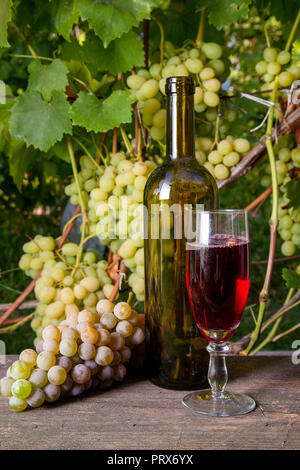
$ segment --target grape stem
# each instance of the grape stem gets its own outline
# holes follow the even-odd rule
[[[83,240],[85,236],[86,228],[88,226],[87,221],[87,217],[85,204],[83,200],[79,179],[77,167],[74,153],[72,145],[69,136],[66,136],[67,144],[71,163],[74,177],[77,190],[79,197],[80,204],[81,208],[82,217],[81,238],[81,242],[78,249],[79,251],[78,255],[80,260],[80,258],[82,253],[83,246],[82,248],[82,240]]]
[[[109,298],[109,299],[112,303],[115,299],[119,291],[120,287],[120,279],[122,275],[126,273],[126,268],[127,270],[125,263],[121,263],[121,267],[119,271],[119,277],[117,281],[115,282],[113,290]]]
[[[280,339],[290,333],[294,331],[300,327],[300,323],[297,324],[289,329],[283,332],[276,336],[272,339],[272,342],[276,342],[279,338]]]
[[[120,126],[120,130],[122,138],[126,148],[127,153],[129,154],[133,154],[133,148],[129,139],[127,135],[122,126]]]
[[[72,136],[73,140],[83,149],[85,153],[93,164],[94,164],[96,168],[100,170],[100,166],[87,149],[76,137]],[[103,156],[100,157],[103,159],[104,162]]]
[[[285,47],[285,51],[289,51],[290,48],[292,44],[294,36],[298,27],[300,20],[300,10],[299,10],[293,25],[289,36]]]
[[[278,185],[275,161],[275,157],[272,144],[272,134],[274,111],[275,106],[272,106],[268,118],[266,136],[266,146],[271,170],[272,186],[272,208],[271,217],[269,222],[270,228],[270,241],[268,261],[263,287],[259,296],[259,310],[256,324],[248,345],[243,352],[246,356],[250,351],[259,338],[260,330],[263,320],[266,308],[266,304],[268,299],[271,279],[274,262],[277,235],[278,215]],[[275,78],[273,92],[272,91],[271,101],[275,104],[278,88],[278,74]]]
[[[195,43],[196,47],[200,47],[203,41],[204,33],[205,21],[206,15],[206,11],[204,8],[201,12],[200,16],[200,20],[196,38]]]
[[[266,338],[253,350],[251,351],[249,355],[254,355],[267,345],[272,340],[275,335],[278,328],[282,320],[282,316],[276,320],[276,321],[271,330],[268,334]],[[295,290],[291,288],[288,293],[288,294],[284,303],[284,305],[286,305],[292,296],[294,291]]]
[[[118,137],[118,129],[116,126],[113,130],[112,147],[112,154],[116,154],[117,153]]]
[[[262,325],[260,329],[260,333],[262,333],[275,321],[287,312],[294,308],[296,306],[300,304],[300,291],[299,289],[295,295],[284,305],[266,321]],[[251,337],[251,333],[249,333],[235,343],[229,343],[230,348],[230,352],[234,354],[240,354],[244,346],[248,343]]]
[[[264,27],[264,32],[266,40],[267,46],[268,48],[272,48],[271,47],[270,39],[267,27],[267,25],[265,22]]]
[[[74,264],[73,270],[71,276],[72,274],[72,278],[76,272],[79,268],[79,267],[81,256],[83,249],[83,245],[90,239],[98,235],[96,234],[91,234],[86,237],[81,239],[78,249],[76,259],[75,266]]]
[[[33,318],[34,314],[34,313],[31,314],[23,318],[19,321],[15,323],[14,324],[0,329],[0,334],[9,333],[13,332],[14,331],[20,326],[24,324],[26,322]]]
[[[210,153],[212,151],[214,147],[218,144],[219,140],[219,136],[220,120],[221,115],[220,110],[220,105],[219,103],[217,112],[216,125],[214,141],[210,149]]]

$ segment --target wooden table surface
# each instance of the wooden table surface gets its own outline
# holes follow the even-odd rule
[[[290,355],[277,353],[270,355],[260,355],[256,357],[228,357],[229,381],[228,390],[249,393],[257,402],[258,406],[252,413],[238,417],[224,418],[204,417],[181,406],[181,400],[186,392],[168,390],[157,387],[147,380],[129,380],[118,387],[99,393],[93,392],[82,397],[60,401],[20,413],[13,412],[8,408],[8,399],[0,397],[0,449],[104,449],[108,450],[131,449],[179,450],[192,449],[300,449],[300,365],[293,365]],[[16,357],[7,355],[7,364],[0,367],[0,377],[4,376],[6,369]]]

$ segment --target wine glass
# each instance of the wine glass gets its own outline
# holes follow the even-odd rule
[[[229,349],[226,342],[234,333],[240,322],[246,302],[250,285],[249,252],[249,242],[247,212],[243,210],[214,210],[210,211],[198,211],[192,214],[196,228],[193,240],[187,243],[186,283],[192,312],[196,323],[201,332],[210,341],[207,349],[210,355],[208,378],[211,389],[207,391],[192,392],[184,397],[182,403],[187,407],[198,413],[215,416],[230,416],[248,413],[254,409],[256,405],[254,400],[246,395],[234,394],[224,390],[228,379],[225,357]]]

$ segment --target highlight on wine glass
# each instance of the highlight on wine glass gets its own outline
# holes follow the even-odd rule
[[[249,238],[247,212],[243,210],[224,210],[202,211],[192,210],[194,232],[193,239],[187,243],[186,279],[189,298],[194,319],[201,332],[210,341],[207,349],[210,355],[208,378],[211,389],[190,393],[184,397],[182,403],[187,407],[199,413],[215,416],[230,416],[244,414],[253,410],[256,405],[254,400],[246,395],[229,393],[225,388],[228,378],[225,357],[229,349],[227,343],[239,325],[246,304],[250,283]]]

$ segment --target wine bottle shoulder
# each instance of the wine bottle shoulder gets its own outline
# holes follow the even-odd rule
[[[152,172],[147,182],[145,189],[145,204],[150,203],[154,200],[176,200],[180,201],[181,199],[188,200],[190,194],[193,201],[197,195],[204,199],[208,198],[211,202],[210,206],[217,206],[218,192],[215,180],[206,168],[198,163],[194,158],[185,158],[183,159],[166,161]]]

